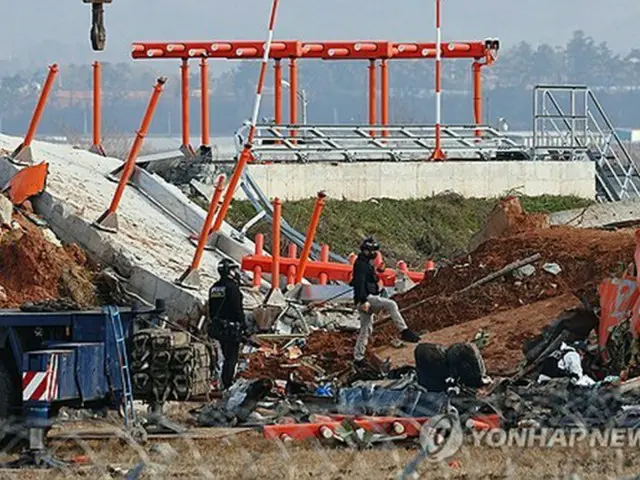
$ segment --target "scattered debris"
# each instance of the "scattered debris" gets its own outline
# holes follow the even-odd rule
[[[553,275],[558,275],[562,270],[560,266],[558,264],[554,263],[545,263],[542,267],[543,270]]]
[[[12,219],[13,205],[4,195],[0,195],[0,226],[5,227],[12,228]]]

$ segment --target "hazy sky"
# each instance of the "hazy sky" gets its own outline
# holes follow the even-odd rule
[[[79,0],[0,0],[0,9],[3,19],[0,31],[0,59],[22,56],[31,64],[43,64],[50,61],[67,62],[87,61],[96,58],[112,61],[128,60],[131,42],[138,40],[167,40],[262,39],[265,35],[267,17],[271,0],[115,0],[106,7],[107,47],[104,53],[91,52],[88,35],[90,24],[90,6]],[[564,44],[575,29],[582,29],[599,41],[606,40],[615,50],[626,51],[640,43],[640,0],[490,0],[443,0],[443,37],[450,40],[480,39],[490,36],[500,37],[504,49],[522,40],[532,43]],[[372,39],[407,40],[434,40],[434,0],[281,0],[275,37],[308,40]]]

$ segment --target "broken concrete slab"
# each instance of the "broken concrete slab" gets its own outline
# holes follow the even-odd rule
[[[65,243],[77,243],[99,264],[113,266],[118,273],[129,280],[128,288],[152,304],[158,296],[165,297],[169,315],[192,319],[200,314],[210,286],[217,278],[218,255],[210,251],[204,251],[200,268],[204,286],[199,291],[186,291],[173,283],[191,262],[195,248],[188,238],[191,233],[189,226],[179,222],[135,188],[127,188],[119,208],[120,231],[116,234],[101,232],[90,225],[107,209],[116,185],[105,177],[123,163],[117,160],[74,149],[69,146],[34,142],[33,146],[35,158],[46,160],[49,165],[47,189],[33,201],[36,212],[46,219],[54,233]],[[7,182],[20,168],[6,159],[0,160],[0,181]],[[17,138],[0,135],[0,147],[10,150],[21,141]],[[224,225],[228,232],[232,227]]]
[[[636,221],[640,222],[640,200],[626,200],[624,201],[609,203],[598,203],[585,208],[568,210],[554,213],[549,215],[550,225],[564,225],[582,228],[596,228],[618,223],[632,222]]]

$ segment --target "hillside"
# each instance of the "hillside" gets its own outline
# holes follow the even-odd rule
[[[360,240],[367,235],[374,235],[382,245],[382,252],[389,263],[404,259],[410,266],[421,268],[427,258],[439,259],[453,256],[466,251],[469,239],[480,227],[498,199],[465,199],[453,193],[416,200],[399,200],[381,199],[364,202],[341,201],[328,199],[317,232],[317,241],[329,243],[331,249],[343,255],[347,255],[358,248]],[[542,212],[549,213],[589,205],[589,201],[573,197],[542,196],[538,197],[521,197],[521,202],[526,211],[533,213]],[[305,233],[313,206],[313,200],[283,203],[283,217],[297,229]],[[238,228],[256,214],[249,202],[234,201],[227,220]],[[250,237],[261,231],[266,234],[266,242],[269,246],[270,224],[263,223],[249,230]]]

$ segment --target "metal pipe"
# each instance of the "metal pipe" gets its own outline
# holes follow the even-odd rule
[[[36,106],[24,140],[21,147],[29,147],[34,139],[37,128],[41,120],[48,98],[53,87],[54,81],[59,71],[57,64],[54,64],[49,67],[49,71],[44,85],[41,92]]]
[[[296,59],[292,58],[291,57],[289,65],[289,77],[290,117],[290,124],[295,126],[298,122],[298,73]],[[290,133],[290,137],[294,137],[298,134],[294,128]]]
[[[372,59],[369,65],[369,124],[372,126],[377,123],[376,100],[377,93],[376,78],[376,61]],[[375,137],[376,133],[374,129],[370,129],[370,137]]]
[[[206,218],[203,224],[199,238],[197,247],[190,267],[181,278],[185,278],[191,271],[198,270],[201,260],[208,238],[208,232],[219,203],[224,187],[225,175],[220,175],[217,180],[215,189],[211,199]]]
[[[300,283],[302,280],[313,242],[319,221],[325,202],[324,200],[327,195],[323,192],[318,192],[316,201],[314,207],[303,248],[301,253],[298,271],[296,273],[296,284]]]
[[[296,269],[294,265],[290,265],[287,270],[287,286],[293,286],[295,283],[295,275]],[[297,245],[291,242],[288,246],[288,257],[294,259],[297,257]]]
[[[482,123],[482,78],[481,71],[483,64],[477,61],[472,63],[473,79],[473,97],[474,119],[476,126],[479,127]],[[475,137],[482,137],[482,131],[478,128],[475,132]]]
[[[206,58],[202,58],[200,63],[201,77],[201,113],[202,117],[201,122],[201,144],[206,147],[210,146],[210,125],[209,92],[209,80],[208,63]]]
[[[181,96],[182,118],[182,146],[189,149],[190,141],[190,132],[189,119],[190,115],[189,92],[189,66],[188,59],[182,59],[181,70]]]
[[[278,4],[280,0],[272,0],[272,6],[267,39],[264,50],[264,54],[260,70],[257,87],[252,117],[249,131],[247,141],[240,155],[225,194],[223,202],[211,232],[217,232],[221,228],[232,200],[239,181],[246,166],[251,157],[251,151],[256,131],[256,126],[260,107],[265,76],[272,43]]]
[[[320,260],[323,263],[328,263],[329,261],[329,246],[325,244],[321,245]],[[320,273],[319,277],[319,281],[320,285],[326,285],[328,280],[328,277],[327,273]]]
[[[98,224],[110,214],[115,214],[120,202],[125,188],[128,183],[135,166],[136,160],[141,150],[144,139],[147,133],[163,88],[167,80],[165,77],[160,77],[157,81],[141,124],[126,161],[115,193],[108,209],[97,221]]]
[[[263,256],[264,235],[260,233],[257,233],[254,240],[255,247],[254,252],[256,256]],[[259,288],[261,284],[262,278],[262,266],[258,265],[253,269],[253,280],[252,284],[254,288]]]
[[[435,76],[436,115],[435,136],[435,148],[429,160],[438,161],[445,160],[446,157],[441,147],[441,78],[442,48],[441,25],[441,5],[440,0],[436,0],[436,53]]]
[[[387,126],[389,123],[389,84],[388,67],[388,63],[387,59],[382,59],[380,65],[381,87],[381,122],[383,126]],[[382,132],[382,137],[387,137],[389,133],[385,128]]]
[[[93,139],[91,151],[101,154],[105,156],[101,143],[101,130],[102,108],[101,99],[102,95],[101,88],[101,66],[100,62],[96,61],[93,64],[93,122],[92,127]]]
[[[282,70],[281,59],[276,59],[274,67],[275,74],[274,85],[274,99],[275,125],[281,125],[282,121]]]
[[[282,202],[276,197],[273,202],[272,233],[272,278],[271,283],[274,290],[280,288],[280,250],[281,246],[280,242],[281,236],[281,220]]]

